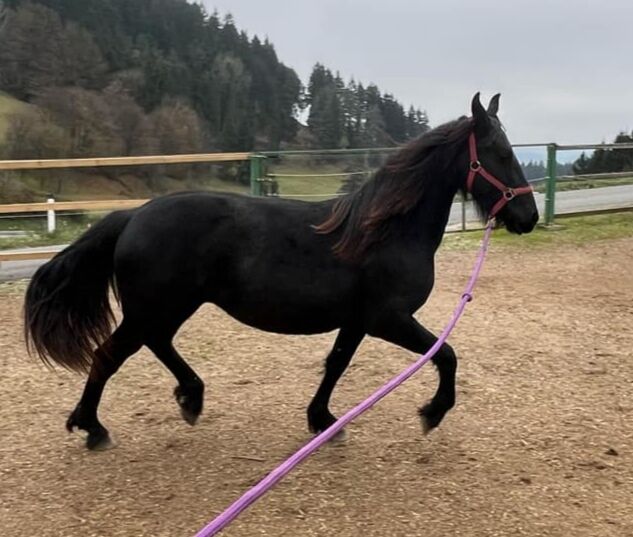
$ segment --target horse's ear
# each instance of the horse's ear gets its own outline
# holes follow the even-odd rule
[[[499,106],[499,100],[501,95],[498,93],[498,94],[494,95],[490,101],[488,108],[488,111],[487,111],[490,116],[497,117]]]
[[[480,101],[480,94],[478,91],[474,96],[472,100],[471,107],[473,120],[476,127],[483,128],[487,127],[490,123],[490,119],[487,112],[482,105]]]

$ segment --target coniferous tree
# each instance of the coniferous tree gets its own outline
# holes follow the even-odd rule
[[[334,74],[322,64],[316,64],[309,80],[305,102],[310,107],[308,125],[318,147],[367,147],[390,146],[402,143],[427,131],[429,127],[426,114],[411,107],[407,114],[402,106],[391,94],[382,94],[377,85],[371,84],[366,87],[352,80],[346,85],[339,74]],[[338,109],[339,119],[335,121],[333,116]]]
[[[607,173],[615,173],[633,170],[633,149],[598,149],[589,157],[583,152],[573,165],[573,170],[575,175]],[[633,131],[629,134],[621,131],[614,140],[613,144],[633,144]]]

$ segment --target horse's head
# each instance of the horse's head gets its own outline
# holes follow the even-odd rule
[[[468,148],[459,165],[468,170],[465,187],[472,195],[476,203],[485,215],[494,216],[511,232],[520,234],[532,231],[538,220],[538,212],[532,191],[525,178],[519,163],[497,116],[500,95],[495,95],[491,100],[487,111],[483,108],[477,92],[472,101],[472,132],[469,138]]]

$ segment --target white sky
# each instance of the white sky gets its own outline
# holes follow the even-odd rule
[[[433,0],[204,0],[207,10],[234,14],[237,28],[272,40],[281,61],[295,69],[305,84],[315,62],[321,62],[347,80],[352,76],[365,84],[375,82],[383,92],[391,92],[406,106],[412,104],[426,110],[433,126],[468,112],[470,99],[477,90],[487,99],[496,92],[502,92],[500,116],[513,143],[552,142],[562,143],[591,143],[610,140],[621,130],[633,131],[633,0],[572,1],[554,0]]]

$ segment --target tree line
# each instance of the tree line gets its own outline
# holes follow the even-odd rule
[[[520,163],[527,181],[545,178],[547,174],[547,169],[544,161],[538,161],[530,160],[530,161]],[[558,177],[562,176],[571,175],[573,172],[573,163],[563,163],[557,162],[557,166],[556,173]]]
[[[597,149],[589,157],[583,152],[573,165],[573,170],[576,175],[624,172],[633,170],[633,148],[629,149]],[[617,135],[614,140],[613,144],[626,144],[633,145],[633,131],[630,133],[622,132]]]
[[[615,173],[633,171],[633,148],[613,148],[603,149],[599,148],[589,154],[584,152],[572,163],[557,163],[556,177],[577,175],[575,176],[598,174]],[[543,178],[547,176],[546,164],[542,161],[521,162],[521,166],[525,175],[528,180]],[[631,133],[621,132],[615,137],[612,143],[633,146],[633,130]]]

